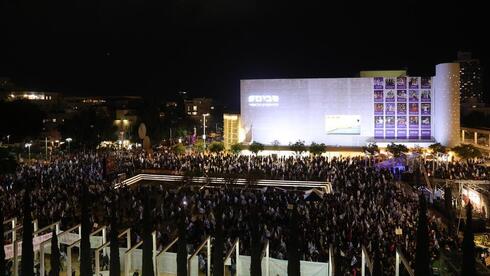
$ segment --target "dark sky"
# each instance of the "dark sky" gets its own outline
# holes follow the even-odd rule
[[[305,1],[243,0],[0,0],[0,75],[12,78],[16,83],[29,87],[62,92],[71,95],[141,95],[158,94],[165,98],[177,91],[189,91],[192,95],[216,97],[232,107],[238,107],[239,80],[243,78],[318,77],[353,77],[360,69],[396,69],[406,67],[411,75],[433,75],[435,63],[454,61],[457,50],[470,50],[487,67],[489,63],[486,25],[489,13],[482,1],[461,1],[454,3],[447,1],[362,1],[318,2]],[[485,79],[490,79],[486,70]]]

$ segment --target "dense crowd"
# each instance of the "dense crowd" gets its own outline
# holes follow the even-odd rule
[[[482,160],[478,161],[474,161],[468,160],[469,161],[455,162],[438,162],[426,161],[425,166],[426,170],[432,174],[436,178],[442,179],[459,180],[490,180],[490,171],[489,167],[485,166]]]
[[[413,266],[415,252],[415,237],[418,213],[418,193],[396,181],[392,171],[374,167],[363,158],[289,157],[270,157],[220,155],[178,155],[163,151],[153,153],[149,157],[145,152],[127,151],[98,154],[78,154],[58,158],[48,163],[36,162],[20,165],[15,175],[0,176],[0,187],[5,217],[21,216],[23,190],[26,185],[32,187],[32,197],[34,215],[41,224],[61,220],[63,230],[79,221],[79,196],[82,185],[89,185],[93,210],[92,221],[101,224],[109,224],[110,202],[116,198],[119,203],[118,216],[124,226],[140,228],[143,210],[144,190],[150,189],[152,214],[160,248],[172,241],[177,235],[176,222],[184,210],[186,214],[187,236],[189,253],[209,235],[214,235],[216,206],[221,203],[225,233],[225,250],[229,249],[236,237],[242,241],[241,254],[250,255],[250,220],[260,225],[262,241],[270,241],[271,258],[287,259],[289,204],[294,204],[298,210],[302,260],[324,262],[328,260],[328,249],[330,244],[334,245],[340,271],[347,274],[360,271],[362,245],[371,253],[375,242],[379,243],[385,275],[393,275],[395,251],[398,247]],[[116,171],[132,175],[141,169],[156,168],[182,174],[188,172],[203,175],[220,175],[233,174],[245,176],[255,172],[264,178],[292,180],[325,180],[332,182],[333,192],[315,200],[306,199],[304,192],[270,188],[266,189],[209,188],[199,189],[188,187],[180,189],[163,185],[127,187],[113,189],[112,184],[104,179],[104,159],[113,159]],[[432,256],[436,256],[441,247],[454,248],[455,244],[438,218],[429,214],[430,238]],[[454,164],[452,172],[466,171],[470,167]],[[141,240],[137,230],[133,232],[133,240]]]

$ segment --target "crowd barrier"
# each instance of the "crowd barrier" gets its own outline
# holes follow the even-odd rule
[[[332,193],[332,186],[330,182],[314,181],[305,181],[283,180],[273,180],[261,179],[254,181],[253,185],[261,187],[269,187],[292,188],[310,189],[315,188],[319,189],[326,193]],[[143,181],[177,182],[182,182],[191,179],[185,176],[177,175],[147,174],[139,174],[120,182],[115,185],[116,188],[123,186],[130,186],[138,182]],[[207,185],[225,185],[230,183],[229,179],[218,177],[192,177],[192,182]],[[235,185],[244,186],[249,184],[251,180],[240,178],[232,180],[234,186]]]

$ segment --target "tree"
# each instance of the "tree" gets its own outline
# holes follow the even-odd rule
[[[237,155],[241,152],[243,148],[242,144],[238,143],[231,145],[231,149],[230,147],[231,152],[235,155]]]
[[[4,227],[3,223],[4,219],[3,214],[3,206],[2,208],[3,203],[2,202],[4,201],[0,201],[0,222],[3,222],[1,223],[0,224],[0,275],[6,275],[5,253],[4,248]],[[1,198],[0,196],[0,200],[3,200],[2,196]]]
[[[22,249],[21,276],[34,276],[34,263],[33,240],[33,229],[31,212],[30,189],[28,182],[24,193],[23,216],[23,228]]]
[[[205,151],[205,148],[204,141],[200,139],[201,140],[196,141],[193,146],[194,151],[198,153],[201,153]]]
[[[293,207],[291,215],[289,221],[289,234],[287,248],[288,261],[288,265],[287,269],[288,271],[288,275],[296,276],[300,276],[300,262],[299,243],[300,235],[299,226],[300,220],[298,212],[296,207]]]
[[[86,183],[82,183],[80,198],[81,204],[81,230],[80,253],[80,276],[93,276],[92,269],[90,249],[90,234],[92,230],[92,225],[90,217],[91,215],[90,201],[88,189]]]
[[[481,151],[479,149],[472,145],[466,144],[462,144],[453,148],[452,149],[460,158],[465,160],[482,157],[482,155]]]
[[[17,167],[17,162],[14,155],[6,148],[0,147],[0,175],[14,173]]]
[[[145,191],[143,207],[142,230],[143,245],[142,270],[142,275],[149,276],[154,276],[153,260],[153,256],[152,231],[152,227],[153,225],[151,217],[151,206],[150,199],[148,193],[150,192]]]
[[[181,143],[177,143],[179,144],[175,144],[172,149],[173,149],[173,150],[176,154],[180,155],[184,154],[186,150],[184,145]]]
[[[224,143],[222,142],[212,142],[209,146],[209,151],[214,153],[218,153],[224,151]]]
[[[475,252],[474,235],[472,227],[472,207],[471,202],[466,205],[466,222],[464,231],[464,235],[462,244],[463,260],[462,264],[461,275],[476,275],[475,258]]]
[[[313,141],[309,147],[309,149],[310,153],[314,155],[314,156],[319,155],[320,155],[326,151],[326,145],[324,143],[318,144],[314,142]]]
[[[398,144],[392,143],[387,146],[387,151],[391,153],[392,153],[395,158],[402,156],[402,154],[406,153],[408,152],[408,148],[404,145],[402,144]]]
[[[50,276],[59,276],[60,270],[61,269],[60,256],[61,256],[58,244],[58,239],[57,234],[55,229],[54,228],[52,232],[51,245],[51,254],[50,261],[51,269]]]
[[[222,276],[224,272],[223,255],[224,248],[223,213],[223,206],[221,202],[219,202],[214,210],[215,223],[214,243],[212,261],[213,259],[213,271],[212,276]]]
[[[304,141],[300,140],[299,140],[294,143],[295,144],[290,144],[289,147],[291,151],[295,152],[296,155],[299,155],[307,150],[307,148]]]
[[[264,145],[258,142],[255,142],[255,141],[250,145],[249,146],[249,150],[256,155],[259,154],[257,153],[264,150]]]
[[[363,146],[362,148],[364,152],[368,155],[374,156],[375,154],[379,153],[379,148],[376,143],[370,143],[366,146]]]
[[[111,203],[111,222],[110,227],[111,225],[110,240],[110,276],[120,276],[120,262],[119,249],[118,238],[119,230],[117,214],[117,204],[115,195]]]
[[[428,228],[427,219],[427,205],[426,200],[423,194],[419,196],[419,213],[417,225],[416,244],[415,269],[415,275],[431,275],[430,267],[429,244]]]
[[[186,224],[185,219],[186,221],[186,215],[184,210],[180,210],[180,215],[177,220],[178,228],[178,233],[179,239],[177,242],[177,276],[187,276],[187,247],[186,228]]]
[[[439,143],[436,143],[429,145],[429,149],[431,149],[433,153],[436,153],[434,154],[440,153],[445,154],[447,152],[447,148]]]
[[[276,150],[280,149],[279,148],[280,142],[277,140],[273,140],[271,144],[273,149]]]

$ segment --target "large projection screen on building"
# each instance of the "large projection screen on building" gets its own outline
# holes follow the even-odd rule
[[[258,80],[241,80],[241,106],[242,126],[248,137],[254,141],[269,144],[276,140],[284,146],[299,140],[304,140],[308,145],[312,142],[343,146],[361,146],[365,144],[366,140],[374,136],[373,107],[373,78],[339,78],[337,79],[280,79]]]

